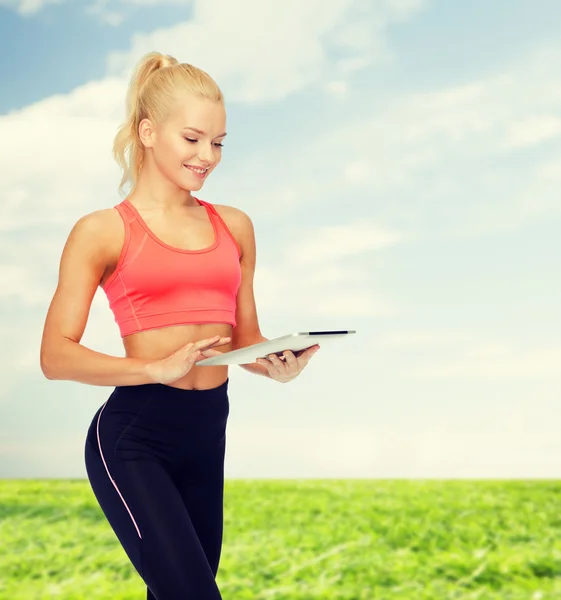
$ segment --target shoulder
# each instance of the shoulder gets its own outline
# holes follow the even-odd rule
[[[248,214],[239,208],[227,205],[219,204],[213,204],[213,206],[224,220],[224,216],[225,217],[235,222],[246,225],[251,224],[251,219]]]
[[[79,217],[72,228],[69,235],[69,241],[74,242],[80,241],[83,245],[91,245],[99,253],[105,253],[112,256],[114,249],[120,247],[124,239],[124,229],[122,220],[116,208],[105,208],[90,212]]]
[[[119,231],[123,233],[123,224],[121,216],[116,208],[105,208],[90,212],[80,217],[74,226],[75,229],[79,229],[86,234],[94,234],[102,238],[113,238]]]
[[[115,209],[108,208],[110,209],[100,209],[83,215],[79,217],[73,226],[71,232],[72,235],[90,236],[105,236],[106,228],[112,224],[114,220],[112,213],[118,213]]]
[[[254,252],[255,242],[255,238],[253,222],[248,214],[239,208],[227,205],[217,204],[213,204],[213,206],[223,220],[234,236],[239,245],[242,250],[242,254],[248,252]]]

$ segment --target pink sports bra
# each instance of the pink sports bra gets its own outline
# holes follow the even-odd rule
[[[172,247],[161,240],[151,231],[134,206],[126,199],[114,206],[119,212],[125,225],[125,238],[115,270],[103,286],[122,337],[144,330],[180,324],[211,323],[228,323],[236,327],[236,297],[241,280],[240,249],[234,237],[212,204],[195,198],[206,210],[214,230],[214,241],[211,246],[197,250],[185,250]]]

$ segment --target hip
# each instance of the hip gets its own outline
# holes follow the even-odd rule
[[[129,386],[117,386],[93,417],[88,430],[87,439],[94,447],[107,449],[113,459],[124,455],[122,451],[129,450],[154,452],[160,456],[165,456],[189,453],[204,453],[224,445],[229,410],[228,379],[221,384],[215,388],[200,390],[183,389],[157,383]]]

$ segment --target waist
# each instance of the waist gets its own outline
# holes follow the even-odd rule
[[[138,397],[138,396],[168,400],[171,402],[189,402],[193,403],[200,402],[205,402],[227,398],[228,394],[229,377],[224,382],[215,387],[206,389],[185,389],[161,383],[152,383],[129,386],[116,386],[113,392],[122,397],[133,396]]]
[[[215,387],[207,389],[184,389],[159,383],[153,383],[128,386],[116,386],[110,397],[108,408],[108,412],[134,411],[151,419],[155,417],[159,420],[169,420],[180,419],[181,415],[197,414],[202,415],[206,414],[218,416],[224,409],[228,412],[229,400],[228,393],[229,377],[224,382]]]
[[[147,444],[155,448],[183,448],[188,444],[201,447],[220,441],[223,437],[230,410],[227,379],[220,385],[211,389],[199,390],[181,389],[158,383],[115,387],[106,404],[102,418],[102,432],[114,431],[116,439],[121,439],[121,445],[135,443]]]

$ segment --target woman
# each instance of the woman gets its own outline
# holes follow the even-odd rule
[[[147,585],[147,600],[215,600],[221,598],[215,579],[221,551],[223,527],[224,456],[228,413],[228,366],[197,367],[197,361],[226,351],[266,340],[259,330],[253,291],[256,244],[251,220],[242,210],[224,205],[212,205],[193,196],[220,162],[226,121],[222,91],[205,71],[152,51],[140,61],[131,80],[127,100],[127,118],[115,136],[113,154],[123,171],[120,189],[129,181],[132,190],[120,204],[82,216],[71,231],[62,253],[58,285],[47,314],[41,348],[41,366],[46,377],[116,387],[92,419],[85,442],[85,463],[91,487],[104,513],[132,563]],[[80,344],[93,297],[99,284],[106,293],[123,341],[126,357],[113,357],[89,349]],[[273,355],[243,368],[283,383],[296,378],[319,346],[297,353],[285,352],[284,361]]]

